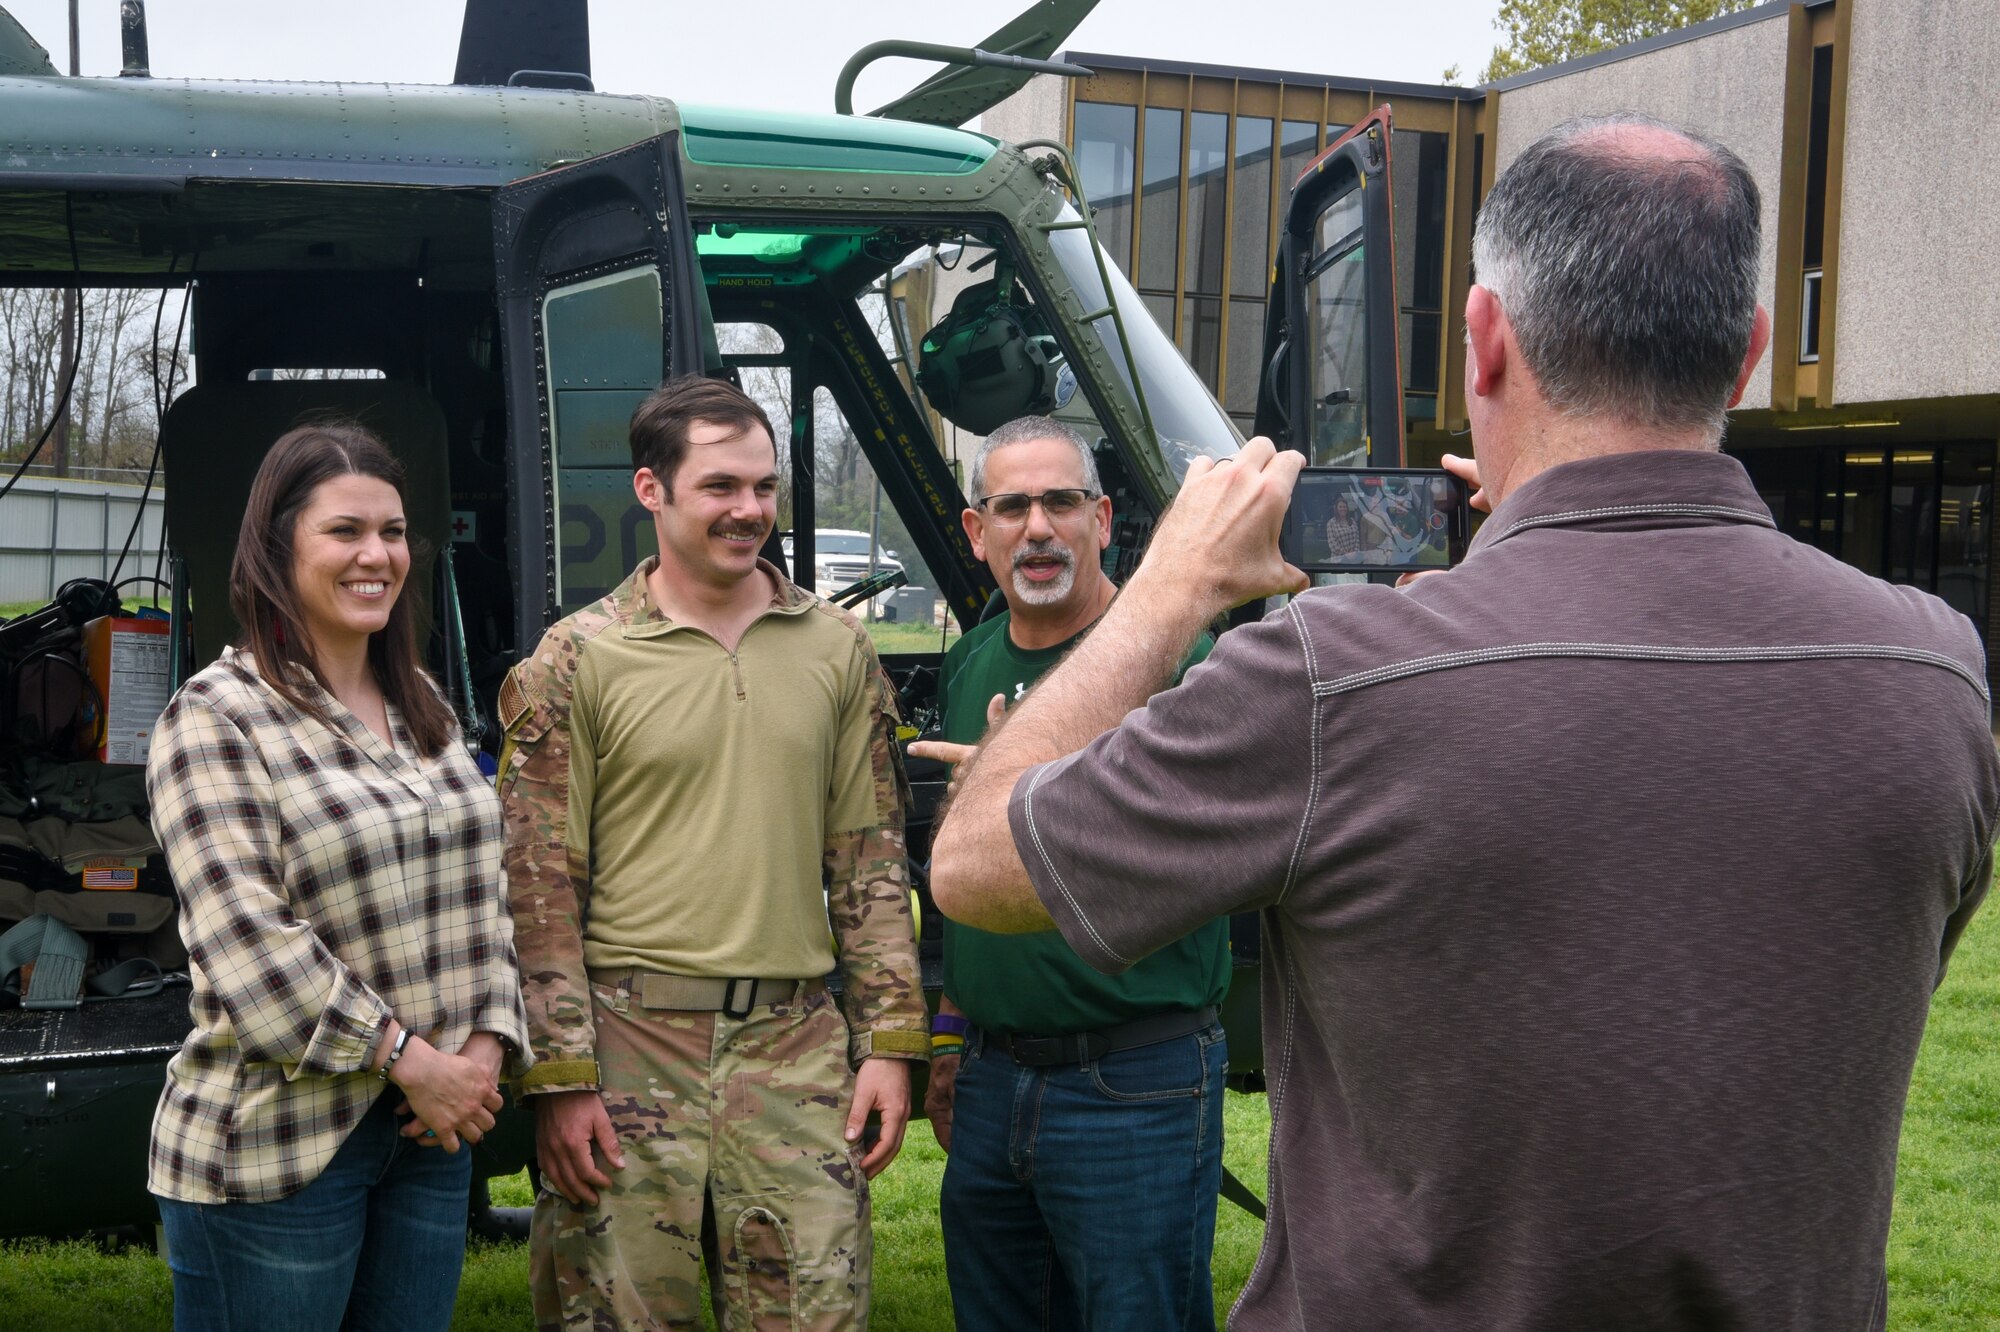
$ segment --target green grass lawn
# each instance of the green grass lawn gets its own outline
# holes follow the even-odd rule
[[[1904,1332],[1954,1332],[2000,1328],[2000,900],[1989,900],[1968,928],[1933,1007],[1915,1069],[1900,1143],[1895,1207],[1888,1252],[1891,1328]]]
[[[1902,1143],[1889,1252],[1890,1326],[1896,1332],[1981,1332],[2000,1327],[2000,904],[1974,919],[1935,1003],[1914,1075]],[[107,1253],[88,1243],[0,1245],[0,1327],[13,1332],[165,1332],[171,1325],[169,1278],[161,1261],[146,1252]],[[925,1124],[917,1124],[897,1164],[877,1183],[874,1327],[882,1332],[949,1332],[952,1326],[935,1205],[945,1160]],[[522,1244],[477,1244],[468,1256],[454,1326],[462,1332],[527,1332],[526,1253]],[[1250,1273],[1262,1226],[1225,1201],[1220,1208],[1214,1268],[1218,1317],[1226,1311]],[[1231,1168],[1262,1196],[1268,1112],[1264,1097],[1230,1095],[1226,1109],[1226,1158]],[[524,1178],[495,1182],[495,1203],[520,1206],[529,1200]]]
[[[946,629],[915,623],[872,621],[865,626],[879,654],[940,652],[960,636],[955,620]]]

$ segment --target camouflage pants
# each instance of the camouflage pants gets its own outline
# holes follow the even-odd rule
[[[603,1332],[697,1327],[701,1271],[705,1263],[724,1332],[866,1329],[872,1245],[867,1183],[842,1135],[854,1088],[844,1018],[822,986],[795,1004],[759,1006],[741,1020],[719,1013],[647,1010],[626,990],[591,985],[603,1095],[627,1162],[594,1207],[576,1206],[545,1187],[536,1202],[531,1233],[531,1283],[537,1328]]]

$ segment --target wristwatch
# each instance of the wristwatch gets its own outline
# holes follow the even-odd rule
[[[384,1062],[377,1072],[377,1077],[384,1082],[390,1081],[390,1072],[402,1055],[411,1035],[409,1028],[401,1028]]]

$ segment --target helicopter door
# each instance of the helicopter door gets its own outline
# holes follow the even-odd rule
[[[607,594],[652,550],[650,518],[634,499],[627,427],[633,408],[667,376],[702,369],[691,233],[684,214],[677,131],[503,186],[494,197],[494,242],[508,425],[509,556],[516,593],[516,638],[525,651],[553,619]]]
[[[1389,162],[1390,114],[1385,104],[1309,163],[1294,187],[1281,232],[1266,325],[1267,358],[1256,418],[1256,432],[1305,453],[1312,466],[1402,466],[1404,429]]]

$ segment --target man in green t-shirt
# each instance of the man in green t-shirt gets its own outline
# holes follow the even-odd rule
[[[1085,964],[1057,932],[1004,936],[947,921],[944,927],[944,993],[936,1020],[926,1111],[948,1156],[941,1206],[947,1273],[960,1332],[1015,1329],[1213,1329],[1210,1262],[1221,1161],[1221,1099],[1227,1048],[1216,1015],[1230,975],[1226,921],[1215,921],[1112,977]],[[972,462],[965,530],[1007,596],[1009,611],[983,623],[951,647],[942,670],[943,743],[912,746],[917,755],[956,759],[1097,621],[1117,592],[1100,565],[1112,514],[1087,443],[1066,425],[1047,417],[1025,417],[988,436]],[[1211,643],[1203,636],[1182,665],[1183,671],[1206,655]]]

